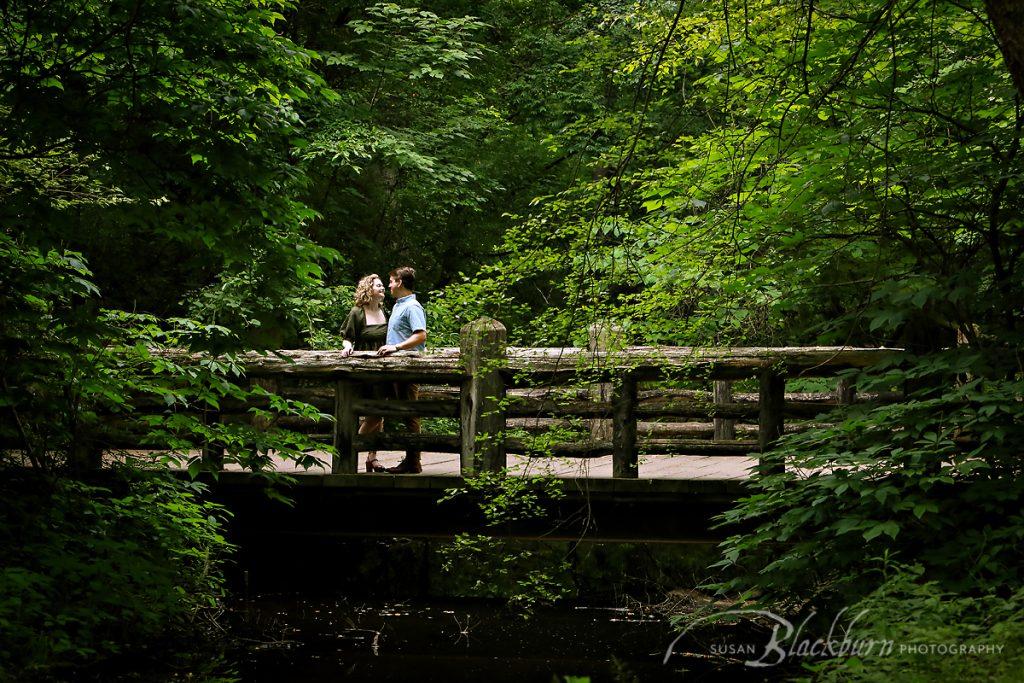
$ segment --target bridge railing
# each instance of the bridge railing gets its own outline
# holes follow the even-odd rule
[[[791,419],[799,429],[811,418],[837,405],[858,400],[895,400],[896,395],[858,397],[852,389],[838,381],[835,392],[785,393],[788,378],[833,377],[842,370],[869,366],[899,351],[891,349],[838,347],[729,348],[656,347],[524,348],[506,346],[505,328],[497,321],[483,318],[463,327],[459,348],[433,348],[423,354],[401,353],[386,357],[360,352],[344,358],[339,351],[294,350],[268,355],[250,354],[243,359],[248,377],[268,390],[311,402],[333,415],[333,422],[282,422],[280,426],[312,432],[338,450],[331,467],[333,473],[356,473],[360,451],[417,448],[424,451],[460,453],[462,474],[504,468],[509,453],[583,458],[612,455],[613,477],[637,478],[641,454],[720,455],[758,455],[763,472],[783,466],[772,458],[772,446]],[[458,434],[358,433],[359,417],[368,415],[400,419],[408,416],[458,418]],[[531,431],[564,422],[568,417],[590,420],[590,436],[565,443],[510,436],[508,431]],[[418,401],[365,399],[362,384],[410,381],[422,385]],[[756,380],[757,392],[732,393],[733,381]],[[708,390],[680,389],[670,385],[695,382],[709,385]]]

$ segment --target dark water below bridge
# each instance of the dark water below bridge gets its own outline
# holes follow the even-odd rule
[[[224,622],[237,639],[224,660],[227,675],[246,682],[295,681],[465,681],[512,682],[734,680],[764,679],[763,672],[744,668],[740,661],[708,656],[708,634],[679,641],[667,664],[662,659],[680,631],[653,604],[674,593],[689,594],[715,551],[710,544],[581,543],[508,540],[499,549],[510,557],[528,550],[534,554],[530,561],[510,571],[520,580],[551,569],[552,558],[570,558],[558,579],[568,591],[567,597],[553,606],[535,607],[526,617],[505,599],[464,597],[468,587],[501,565],[501,557],[469,559],[461,563],[445,559],[444,542],[420,539],[324,540],[306,552],[268,553],[257,547],[241,554],[234,582],[237,595]]]
[[[695,588],[715,552],[711,544],[635,543],[588,543],[507,539],[487,557],[452,562],[438,539],[318,539],[287,548],[274,544],[243,546],[230,577],[231,597],[219,622],[225,636],[219,644],[195,643],[194,653],[180,643],[178,665],[168,672],[154,660],[95,673],[79,680],[257,682],[411,681],[547,683],[762,680],[788,672],[746,668],[741,657],[716,656],[715,644],[767,642],[763,636],[740,627],[688,635],[676,642],[667,664],[662,661],[680,632],[665,615],[690,610],[711,600]],[[536,607],[526,615],[505,597],[480,598],[466,595],[481,577],[491,577],[504,558],[532,552],[531,560],[511,570],[513,584],[496,580],[498,594],[520,580],[546,573],[561,584],[566,597],[552,605]],[[551,571],[553,558],[569,558],[559,573]]]
[[[236,604],[233,616],[243,632],[255,625],[263,630],[263,639],[231,654],[241,681],[444,681],[543,682],[586,679],[593,681],[679,681],[684,665],[691,668],[696,663],[677,656],[664,666],[661,659],[676,634],[665,620],[622,607],[569,606],[539,609],[527,619],[508,613],[500,604],[470,600],[425,603],[420,601],[386,602],[316,599],[284,595],[265,595]],[[703,665],[706,677],[714,668]]]

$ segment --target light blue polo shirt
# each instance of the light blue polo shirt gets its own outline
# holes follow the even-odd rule
[[[423,307],[416,299],[415,293],[396,299],[388,325],[386,342],[390,345],[398,344],[408,339],[416,331],[426,331],[426,317]],[[408,350],[425,351],[425,344],[421,344]]]

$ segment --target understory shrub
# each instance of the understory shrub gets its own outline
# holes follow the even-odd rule
[[[856,617],[856,631],[851,637],[873,639],[890,643],[885,649],[875,648],[870,654],[838,658],[807,667],[818,673],[816,680],[872,682],[905,681],[1019,681],[1024,660],[1024,590],[1006,597],[990,593],[968,597],[948,592],[935,582],[922,580],[923,566],[896,566],[872,593],[848,610],[851,619]]]
[[[62,670],[91,666],[114,655],[144,649],[165,638],[200,626],[217,611],[223,592],[222,565],[231,547],[220,532],[226,510],[199,497],[205,489],[201,483],[181,481],[166,473],[136,471],[103,486],[64,479],[47,481],[30,474],[9,470],[0,475],[0,680],[52,675]]]
[[[749,528],[725,541],[720,565],[737,573],[718,587],[724,590],[788,605],[849,605],[871,593],[877,583],[871,573],[882,559],[923,567],[925,581],[937,581],[942,589],[967,595],[994,590],[1010,595],[1022,587],[1024,552],[1024,476],[1020,454],[1024,436],[1024,387],[1011,351],[950,350],[856,376],[858,386],[868,392],[908,387],[906,397],[891,405],[860,404],[827,419],[821,427],[784,437],[773,454],[785,460],[787,470],[753,479],[749,494],[724,516],[725,522]]]

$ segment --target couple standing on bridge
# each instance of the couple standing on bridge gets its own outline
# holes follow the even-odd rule
[[[382,305],[384,298],[384,285],[378,274],[369,274],[360,279],[355,290],[354,303],[341,330],[343,341],[342,356],[349,356],[354,351],[370,351],[379,356],[386,356],[402,350],[424,351],[427,334],[425,311],[413,292],[415,281],[415,270],[407,265],[393,269],[389,274],[389,290],[395,302],[389,319]],[[407,382],[390,383],[378,383],[364,386],[364,397],[379,400],[391,398],[402,400],[417,400],[419,385]],[[375,451],[369,451],[365,464],[367,472],[386,472],[394,474],[417,474],[421,472],[421,451],[417,448],[409,448],[404,459],[396,467],[386,468],[378,463]],[[363,435],[379,432],[383,429],[383,418],[379,416],[363,416],[358,433]],[[407,417],[407,429],[414,434],[420,432],[420,417]]]

